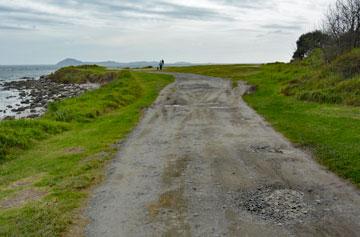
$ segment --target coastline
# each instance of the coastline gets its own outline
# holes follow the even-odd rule
[[[4,80],[0,81],[0,94],[1,98],[0,111],[0,120],[9,120],[23,118],[33,118],[41,116],[46,110],[49,103],[67,98],[78,96],[88,90],[99,88],[100,84],[93,83],[79,84],[64,84],[51,81],[47,79],[47,76],[40,76],[39,78],[27,77],[23,77],[16,80],[6,81]]]

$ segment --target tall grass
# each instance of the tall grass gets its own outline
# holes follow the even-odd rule
[[[288,65],[289,70],[291,70],[292,80],[284,87],[282,91],[285,95],[294,97],[300,100],[331,104],[340,104],[354,106],[360,106],[360,49],[354,49],[354,50],[337,58],[337,59],[330,63],[325,63],[319,50],[316,52],[303,62],[298,62],[293,65],[294,66]],[[299,68],[306,72],[302,74],[296,73]]]

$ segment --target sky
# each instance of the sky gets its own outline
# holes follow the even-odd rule
[[[277,61],[289,61],[296,46],[296,40],[301,34],[319,28],[327,8],[334,0],[144,0],[0,0],[0,65],[23,64],[52,64],[69,57],[85,61],[99,61],[112,60],[120,62],[159,60],[163,57],[167,63],[183,61],[197,63],[261,63]]]

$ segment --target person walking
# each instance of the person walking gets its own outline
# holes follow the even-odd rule
[[[160,59],[159,67],[161,72],[163,70],[164,62],[163,58],[161,61]]]

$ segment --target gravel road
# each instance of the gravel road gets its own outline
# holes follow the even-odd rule
[[[296,148],[270,126],[242,100],[241,95],[247,91],[248,86],[242,83],[233,90],[230,82],[222,79],[188,74],[174,74],[177,81],[165,88],[153,106],[149,108],[140,124],[122,145],[119,153],[109,166],[107,177],[103,184],[95,190],[87,211],[90,222],[86,229],[86,235],[103,237],[162,236],[360,236],[360,191],[319,165],[305,152]]]

